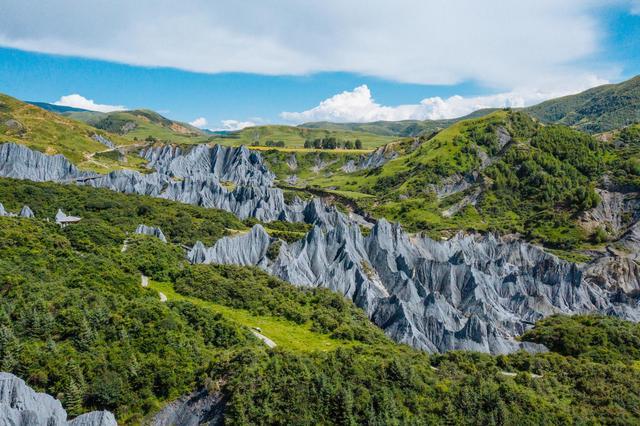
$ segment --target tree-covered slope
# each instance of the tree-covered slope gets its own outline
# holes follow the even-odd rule
[[[525,109],[528,113],[546,123],[562,124],[574,127],[589,133],[598,133],[620,128],[640,122],[640,75],[629,80],[616,84],[605,85],[596,87],[577,94],[550,100]]]
[[[521,353],[501,357],[457,352],[434,356],[392,343],[367,321],[362,312],[338,295],[322,289],[299,289],[255,269],[235,266],[190,266],[179,244],[189,244],[194,238],[214,240],[231,228],[243,230],[243,225],[224,212],[90,188],[2,180],[0,199],[11,212],[27,201],[34,209],[37,218],[0,218],[0,368],[25,378],[30,386],[58,397],[71,415],[91,409],[113,409],[120,424],[151,422],[166,402],[201,388],[193,403],[220,402],[210,407],[229,424],[634,424],[640,416],[640,371],[637,367],[636,326],[616,319],[593,317],[566,319],[559,317],[542,322],[525,338],[547,344],[554,352],[534,355]],[[270,350],[252,335],[253,320],[262,318],[309,341],[305,348],[277,339],[278,347]],[[170,242],[131,234],[137,222],[161,226]],[[45,219],[60,207],[84,219],[63,229]],[[175,293],[162,303],[156,291],[171,287]],[[142,272],[152,279],[148,289],[140,286]],[[574,337],[580,336],[578,349],[570,351]],[[336,344],[318,345],[328,340]]]

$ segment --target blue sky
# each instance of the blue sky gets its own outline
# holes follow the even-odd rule
[[[571,93],[602,83],[619,81],[640,74],[640,1],[593,2],[586,0],[515,2],[489,0],[478,10],[474,2],[461,0],[444,7],[437,2],[403,0],[387,11],[389,2],[325,2],[322,9],[299,8],[299,2],[279,1],[272,2],[244,1],[242,6],[186,0],[178,15],[171,2],[157,1],[155,9],[116,0],[84,8],[78,0],[62,0],[52,9],[49,2],[25,2],[9,0],[0,20],[0,91],[21,99],[95,107],[86,100],[94,100],[97,109],[128,108],[149,108],[184,122],[204,118],[196,123],[209,128],[235,128],[242,125],[280,122],[293,123],[318,120],[345,121],[442,118],[462,115],[484,106],[527,105],[555,96]]]

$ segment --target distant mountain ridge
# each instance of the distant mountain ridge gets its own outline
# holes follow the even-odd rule
[[[474,118],[480,118],[498,110],[495,108],[487,108],[475,111],[467,115],[458,118],[435,120],[411,120],[389,121],[379,121],[364,123],[336,123],[323,121],[321,122],[310,122],[299,125],[300,128],[310,128],[315,129],[361,131],[384,136],[390,136],[409,137],[421,135],[426,135],[435,131],[441,130],[459,121]]]
[[[620,83],[604,85],[592,88],[580,93],[553,99],[522,109],[527,113],[544,123],[566,125],[590,133],[599,133],[621,128],[636,123],[640,122],[640,75]],[[303,123],[298,127],[338,130],[357,130],[387,136],[413,136],[424,135],[450,126],[460,121],[473,118],[480,118],[496,111],[495,107],[475,111],[463,117],[439,120],[418,120],[380,121],[364,123],[345,123],[315,122]]]
[[[635,123],[640,122],[640,75],[617,84],[609,84],[596,87],[577,94],[549,100],[539,104],[526,108],[526,112],[545,123],[562,124],[573,127],[589,133],[600,133],[624,127]]]

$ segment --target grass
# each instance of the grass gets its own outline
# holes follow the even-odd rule
[[[245,310],[232,308],[197,298],[185,296],[176,292],[171,283],[163,283],[150,280],[148,288],[163,293],[169,301],[174,300],[183,300],[203,308],[219,313],[232,320],[242,325],[250,328],[259,327],[262,334],[272,340],[280,347],[300,352],[330,351],[340,347],[356,346],[359,342],[347,342],[342,340],[332,339],[327,335],[310,331],[310,323],[301,325],[274,316],[257,316]]]

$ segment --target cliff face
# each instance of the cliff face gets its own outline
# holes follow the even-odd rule
[[[636,321],[640,320],[640,308],[634,296],[640,289],[638,265],[617,255],[604,256],[593,263],[581,266],[564,261],[534,246],[513,238],[459,234],[448,241],[440,242],[424,237],[410,237],[398,226],[381,219],[367,237],[363,236],[359,228],[340,213],[316,202],[306,207],[305,220],[316,225],[305,238],[292,244],[281,242],[277,258],[269,259],[266,254],[273,241],[259,224],[248,234],[220,239],[211,249],[198,243],[189,254],[190,261],[197,263],[222,263],[257,266],[296,285],[326,287],[345,295],[365,310],[373,321],[395,340],[432,352],[460,349],[494,353],[507,353],[521,348],[534,351],[545,348],[532,344],[518,342],[514,339],[540,318],[556,313],[600,312]],[[630,234],[629,240],[634,242],[635,234]]]
[[[114,415],[109,412],[93,412],[82,415],[67,423],[67,415],[60,402],[49,395],[33,391],[24,381],[9,373],[0,372],[0,425],[27,426],[117,426]]]

